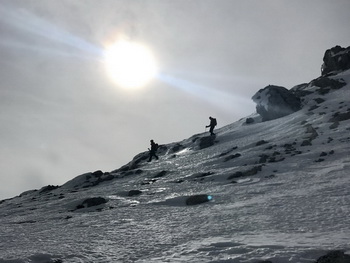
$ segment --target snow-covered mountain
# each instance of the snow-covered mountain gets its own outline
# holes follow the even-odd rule
[[[349,262],[350,244],[350,173],[350,70],[339,69],[333,71],[328,68],[326,72],[319,78],[307,84],[299,85],[290,90],[300,99],[301,108],[286,116],[262,122],[261,115],[254,114],[232,124],[215,130],[216,136],[211,136],[207,133],[198,134],[182,141],[161,145],[158,151],[159,159],[147,162],[148,152],[139,153],[129,164],[110,172],[98,171],[81,175],[60,186],[46,186],[39,190],[31,190],[11,199],[0,201],[0,263],[116,262],[268,262],[279,263],[328,262]],[[187,198],[201,194],[203,203],[197,204],[189,203]],[[267,108],[269,97],[265,90],[259,102]],[[319,258],[333,250],[341,250],[330,254],[334,259]]]

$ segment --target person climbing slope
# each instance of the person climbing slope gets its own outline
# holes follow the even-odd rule
[[[149,150],[149,158],[148,162],[151,162],[153,156],[154,157],[158,160],[159,158],[156,154],[158,148],[158,144],[156,143],[152,140],[150,140],[151,148],[147,150]]]
[[[211,117],[209,117],[210,120],[210,124],[206,126],[206,128],[210,127],[209,131],[211,135],[215,135],[213,131],[215,127],[217,124],[217,122],[215,118]]]

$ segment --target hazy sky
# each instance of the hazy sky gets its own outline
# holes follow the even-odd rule
[[[83,0],[0,0],[0,111],[1,169],[0,199],[12,197],[30,189],[37,189],[47,184],[59,185],[82,173],[99,170],[110,171],[118,168],[149,147],[149,140],[153,139],[160,144],[182,140],[203,131],[210,115],[217,118],[219,128],[255,112],[255,106],[250,98],[259,90],[270,84],[280,85],[289,88],[301,83],[308,82],[319,76],[325,50],[336,45],[350,46],[350,0],[185,0]],[[161,77],[155,78],[141,89],[129,91],[120,87],[107,75],[103,59],[104,47],[120,35],[149,47],[155,56]]]

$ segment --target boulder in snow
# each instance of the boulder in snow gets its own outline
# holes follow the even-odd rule
[[[108,201],[108,200],[102,197],[90,197],[92,198],[87,198],[82,200],[78,200],[67,205],[71,207],[73,208],[70,211],[82,210],[86,212],[95,211],[101,211],[104,206]]]
[[[350,263],[350,255],[345,254],[343,251],[335,250],[337,251],[332,251],[321,257],[315,262],[317,263]]]
[[[292,92],[283,87],[270,85],[260,90],[251,98],[257,104],[256,109],[257,113],[262,117],[262,121],[266,121],[276,119],[288,115],[301,109],[301,102],[299,98]]]
[[[214,135],[215,136],[211,136],[201,137],[199,141],[199,149],[202,149],[207,148],[213,145],[214,145],[216,136]]]
[[[194,205],[201,204],[206,202],[210,202],[208,201],[212,200],[212,196],[210,195],[202,194],[200,195],[196,195],[188,197],[186,201],[186,205]]]
[[[142,194],[142,191],[138,190],[130,190],[128,193],[128,195],[129,197],[138,195]]]

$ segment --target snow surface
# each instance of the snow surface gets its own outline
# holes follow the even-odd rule
[[[182,141],[162,146],[159,154],[160,160],[149,163],[141,161],[136,169],[129,171],[120,169],[97,176],[91,173],[78,176],[58,188],[26,192],[17,197],[0,202],[0,263],[97,262],[256,262],[264,260],[281,263],[288,262],[296,263],[313,262],[330,250],[340,249],[350,253],[350,178],[349,174],[350,162],[350,120],[340,121],[338,127],[331,127],[330,119],[337,112],[343,113],[350,110],[350,84],[344,87],[324,95],[318,95],[316,87],[306,87],[312,94],[306,97],[303,109],[286,117],[261,123],[256,115],[249,116],[257,121],[252,124],[246,124],[244,119],[216,130],[215,144],[202,150],[200,144],[202,138],[210,140],[208,133],[199,134]],[[213,196],[213,201],[186,207],[186,197],[197,194],[209,194]],[[90,207],[77,208],[85,199],[93,197],[103,197],[109,202]],[[350,83],[350,71],[346,71],[333,78],[342,78]],[[142,194],[128,197],[129,190],[141,190]],[[311,145],[302,146],[304,139],[310,139]],[[134,161],[147,155],[146,151],[135,157]],[[322,98],[326,101],[317,105],[316,98]],[[97,177],[104,179],[92,186]]]

